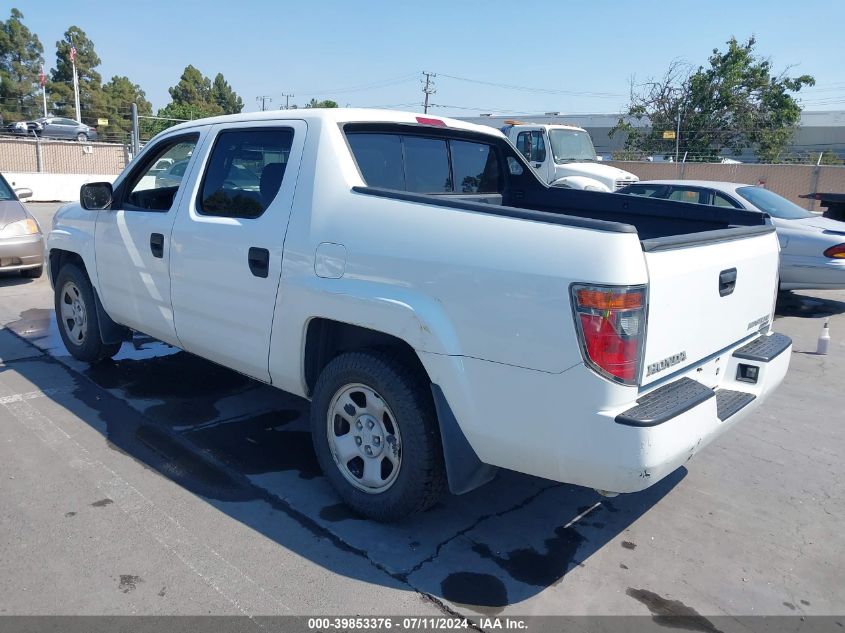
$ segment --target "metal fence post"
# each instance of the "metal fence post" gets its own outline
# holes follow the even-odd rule
[[[43,152],[40,138],[36,137],[35,145],[36,157],[36,169],[38,173],[43,173],[44,169]]]
[[[816,164],[811,173],[811,180],[809,193],[811,197],[807,199],[807,210],[812,211],[815,205],[815,200],[812,196],[816,195],[821,169],[821,161],[824,153],[820,153]]]
[[[134,103],[131,104],[131,122],[132,126],[131,135],[132,156],[133,158],[140,152],[140,144],[139,125],[137,105]]]

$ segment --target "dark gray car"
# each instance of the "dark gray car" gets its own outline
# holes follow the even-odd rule
[[[69,118],[59,117],[48,117],[36,119],[36,133],[40,136],[47,138],[70,139],[77,140],[81,142],[96,140],[97,136],[96,129],[84,124]]]
[[[43,236],[38,224],[21,203],[19,197],[31,197],[32,191],[28,189],[13,190],[7,181],[0,174],[0,272],[19,271],[26,277],[36,278],[42,276],[44,260],[44,249]]]

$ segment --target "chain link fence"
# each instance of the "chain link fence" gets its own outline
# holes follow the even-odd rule
[[[65,141],[41,139],[26,139],[6,137],[0,137],[0,172],[46,173],[51,174],[89,174],[118,175],[129,162],[129,151],[127,145],[112,143],[81,143],[74,141]]]

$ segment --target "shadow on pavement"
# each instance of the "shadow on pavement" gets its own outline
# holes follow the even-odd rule
[[[687,473],[683,467],[645,492],[608,499],[586,489],[504,471],[488,485],[462,496],[449,496],[431,510],[398,524],[384,525],[361,519],[342,505],[321,475],[307,430],[308,402],[191,355],[154,342],[126,343],[117,360],[90,367],[56,355],[50,325],[43,311],[32,311],[9,328],[54,354],[13,364],[15,370],[43,390],[53,388],[50,398],[101,433],[112,448],[125,453],[275,542],[325,567],[328,571],[373,581],[373,565],[385,572],[384,582],[397,583],[481,613],[497,613],[507,606],[524,600],[561,581],[575,567],[587,564],[591,555],[607,545],[666,495]],[[282,530],[278,512],[296,521],[313,537],[303,541]],[[352,566],[349,556],[332,556],[332,548],[359,555],[367,564]],[[43,376],[58,374],[68,388],[56,390]],[[624,542],[613,546],[631,549],[637,544]]]
[[[20,286],[36,283],[39,280],[32,278],[24,277],[17,271],[0,271],[0,288]]]
[[[775,318],[786,317],[817,318],[845,313],[845,302],[818,297],[799,294],[793,291],[783,291],[778,293],[775,311]]]

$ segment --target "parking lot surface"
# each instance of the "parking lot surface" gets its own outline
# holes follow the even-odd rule
[[[492,483],[466,495],[446,497],[435,509],[396,525],[381,525],[358,518],[341,504],[319,472],[307,430],[307,402],[140,335],[112,361],[92,368],[70,358],[57,335],[49,281],[0,276],[0,503],[0,614],[208,614],[231,615],[309,614],[522,615],[585,614],[718,615],[833,615],[845,612],[842,572],[845,562],[843,447],[845,443],[845,291],[784,293],[779,297],[775,329],[795,339],[791,368],[783,385],[754,415],[646,492],[607,499],[590,490],[503,471]],[[827,357],[814,354],[823,321],[830,320],[832,343]],[[29,205],[45,229],[58,205]]]

